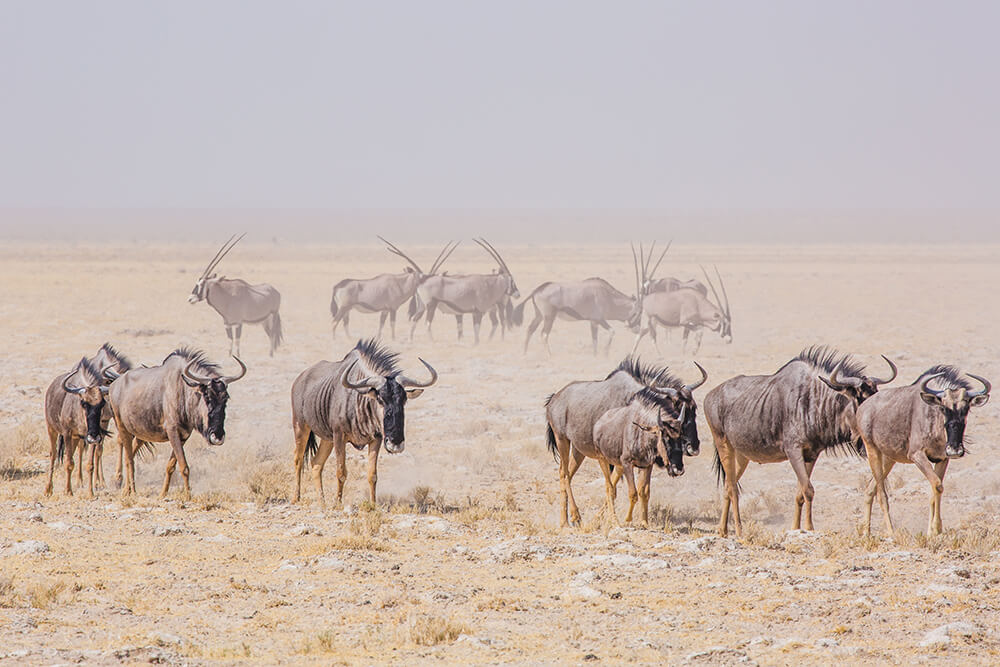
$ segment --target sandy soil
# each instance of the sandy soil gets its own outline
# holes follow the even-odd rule
[[[974,412],[969,423],[970,456],[951,465],[945,485],[943,537],[925,537],[928,484],[912,466],[897,466],[889,482],[898,535],[863,539],[858,531],[867,464],[863,459],[823,458],[816,467],[816,533],[789,533],[795,479],[788,465],[751,466],[743,481],[744,541],[714,538],[718,501],[709,431],[701,421],[702,453],[678,480],[654,473],[652,528],[612,528],[601,512],[603,481],[594,462],[585,463],[573,484],[585,518],[582,530],[557,527],[558,470],[544,447],[543,398],[570,380],[603,377],[629,351],[633,339],[620,327],[608,357],[591,355],[588,326],[557,321],[550,356],[538,345],[522,355],[523,330],[474,347],[468,321],[465,340],[456,343],[454,319],[439,314],[432,343],[421,325],[414,340],[393,343],[411,368],[419,354],[439,368],[441,382],[408,406],[406,452],[381,458],[378,507],[366,507],[361,455],[350,451],[347,507],[320,511],[311,488],[300,506],[286,503],[291,476],[290,384],[301,369],[322,358],[339,359],[360,335],[375,332],[377,315],[354,316],[351,339],[329,336],[329,288],[340,279],[399,269],[401,264],[379,248],[243,244],[221,266],[226,275],[273,283],[282,293],[286,344],[272,360],[261,328],[245,327],[243,353],[251,374],[232,388],[225,446],[209,449],[197,435],[187,444],[195,498],[156,500],[167,452],[138,465],[138,498],[123,501],[112,487],[92,499],[64,496],[59,469],[54,497],[42,496],[48,449],[42,417],[42,394],[52,377],[109,340],[138,362],[156,363],[181,343],[201,347],[221,362],[228,348],[220,318],[206,305],[185,302],[209,249],[123,242],[113,245],[0,245],[0,334],[8,352],[0,360],[0,661],[11,664],[94,663],[411,663],[416,662],[785,664],[850,662],[979,664],[999,660],[1000,556],[997,401]],[[870,247],[675,246],[665,271],[683,278],[696,276],[698,262],[720,264],[733,302],[735,343],[728,345],[709,333],[697,358],[711,374],[698,399],[718,382],[738,373],[772,372],[806,345],[825,342],[856,354],[880,370],[882,352],[897,361],[903,383],[934,363],[945,362],[1000,380],[995,294],[1000,278],[998,247]],[[627,291],[631,284],[631,255],[624,245],[569,248],[506,247],[502,249],[524,295],[543,280],[603,276]],[[697,373],[675,338],[657,355],[648,343],[640,351],[692,379]],[[491,270],[486,255],[466,242],[447,265],[452,272]],[[417,260],[429,264],[438,248],[412,248]]]

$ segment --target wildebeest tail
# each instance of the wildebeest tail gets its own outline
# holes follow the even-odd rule
[[[264,328],[270,340],[270,345],[271,357],[277,348],[283,341],[283,334],[280,313],[275,310],[264,323]]]
[[[726,479],[726,475],[724,467],[722,465],[718,451],[716,448],[713,464],[713,469],[716,475],[718,485],[722,485]]]
[[[559,458],[555,435],[553,430],[551,424],[547,424],[546,436],[548,449],[558,463]]]
[[[62,463],[64,459],[65,451],[65,444],[63,435],[57,435],[57,446],[56,459],[58,463]]]
[[[144,461],[155,456],[155,448],[152,442],[136,439],[134,449],[134,454],[142,461]]]
[[[307,466],[318,451],[318,445],[314,433],[310,431],[307,441],[304,456],[304,461]]]

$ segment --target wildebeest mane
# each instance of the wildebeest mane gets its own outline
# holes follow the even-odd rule
[[[644,363],[637,357],[629,355],[604,379],[609,379],[616,373],[620,371],[628,374],[640,383],[649,386],[667,386],[678,389],[682,388],[684,384],[680,379],[672,375],[668,367]]]
[[[939,364],[933,366],[922,373],[912,384],[915,385],[925,380],[928,376],[941,374],[931,382],[931,385],[946,386],[949,388],[962,388],[968,390],[972,389],[972,385],[967,379],[963,378],[961,370],[951,365]]]
[[[123,373],[133,368],[132,363],[126,356],[118,351],[114,346],[107,342],[105,342],[101,347],[108,357],[114,361],[120,373]]]
[[[635,394],[629,399],[628,404],[634,401],[638,402],[645,407],[656,410],[663,408],[666,413],[672,417],[676,417],[677,415],[672,402],[669,398],[647,388],[641,390]]]
[[[354,348],[364,360],[370,370],[379,375],[393,377],[401,371],[397,367],[399,354],[391,351],[383,345],[375,337],[359,340]]]
[[[176,349],[164,358],[163,363],[166,363],[171,357],[176,356],[180,357],[188,362],[195,362],[193,370],[200,374],[218,374],[220,370],[220,366],[218,364],[208,361],[204,352],[185,346]]]
[[[80,360],[70,375],[76,375],[81,379],[80,386],[95,386],[102,383],[100,371],[87,359],[85,358]]]
[[[827,374],[832,373],[839,365],[842,375],[854,377],[862,377],[866,367],[848,354],[844,354],[831,347],[824,345],[813,345],[803,351],[783,366],[782,369],[797,361],[808,363],[818,370]]]

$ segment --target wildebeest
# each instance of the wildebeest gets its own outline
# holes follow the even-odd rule
[[[449,242],[440,253],[428,272],[424,272],[417,263],[391,243],[379,236],[380,240],[386,243],[389,251],[405,260],[410,266],[405,268],[401,274],[381,274],[369,279],[343,279],[334,286],[331,301],[330,310],[333,318],[332,329],[334,336],[339,323],[343,323],[345,335],[351,337],[348,329],[350,312],[353,308],[366,313],[380,312],[378,336],[382,335],[385,322],[389,318],[392,338],[395,339],[395,326],[397,310],[404,303],[413,298],[419,285],[428,278],[435,275],[460,242]]]
[[[230,343],[230,355],[239,356],[243,323],[261,323],[270,340],[270,357],[283,340],[282,324],[279,312],[281,295],[271,284],[264,283],[252,285],[241,279],[230,279],[218,276],[212,272],[224,256],[243,238],[245,234],[237,238],[232,236],[220,249],[196,282],[188,301],[192,304],[205,300],[222,316]]]
[[[749,462],[766,463],[789,461],[798,481],[793,528],[799,529],[805,504],[805,530],[813,530],[812,501],[815,493],[809,477],[821,452],[840,446],[854,453],[857,438],[856,407],[878,391],[879,386],[893,380],[897,373],[895,365],[883,355],[893,372],[889,379],[866,376],[864,366],[849,356],[823,346],[812,346],[784,365],[771,376],[737,376],[722,383],[707,393],[704,402],[706,418],[716,445],[715,469],[720,482],[725,484],[719,528],[720,535],[727,536],[729,509],[733,508],[736,534],[742,536],[738,483]]]
[[[119,376],[132,368],[130,360],[109,343],[105,342],[95,355],[90,360],[93,366],[101,372],[104,384],[109,385]],[[86,466],[90,480],[89,485],[90,495],[92,495],[96,484],[99,488],[106,485],[103,470],[103,440],[91,448],[91,455]],[[121,484],[122,474],[122,451],[119,446],[116,469],[116,478]],[[105,425],[111,420],[111,411],[109,406],[105,403],[102,420]],[[80,469],[84,467],[82,450]]]
[[[432,377],[426,382],[418,382],[403,375],[396,366],[398,355],[382,346],[374,339],[360,341],[340,362],[321,361],[302,372],[293,383],[291,390],[292,415],[295,444],[294,460],[295,474],[294,503],[301,498],[301,475],[304,462],[310,464],[320,503],[325,506],[322,478],[323,468],[331,452],[335,452],[337,465],[337,503],[341,505],[346,477],[346,443],[350,443],[360,450],[368,446],[368,477],[371,503],[376,501],[377,465],[379,451],[383,445],[390,454],[402,452],[405,446],[404,419],[405,405],[408,399],[417,397],[437,380],[438,374],[431,365],[420,359]]]
[[[108,418],[104,415],[105,397],[108,390],[100,371],[84,356],[71,371],[59,375],[50,383],[45,396],[45,415],[50,444],[50,467],[44,495],[51,495],[54,471],[57,461],[66,460],[66,494],[72,495],[71,479],[74,466],[74,455],[78,447],[82,453],[87,447],[99,444],[106,433]],[[81,467],[84,458],[81,453]]]
[[[870,536],[872,504],[877,492],[887,531],[891,534],[893,530],[884,480],[896,463],[914,463],[931,484],[931,499],[927,534],[940,534],[942,529],[940,512],[944,478],[950,458],[960,458],[965,455],[964,436],[969,409],[984,405],[989,399],[991,385],[987,379],[971,374],[967,374],[984,386],[976,391],[954,366],[938,365],[927,370],[911,385],[883,390],[863,403],[857,410],[857,421],[873,476],[866,491],[865,534]]]
[[[600,460],[602,456],[594,437],[594,426],[605,413],[612,409],[626,406],[638,393],[643,393],[646,401],[663,408],[666,417],[676,419],[684,412],[684,420],[680,426],[682,443],[689,455],[697,455],[699,448],[696,421],[696,405],[691,392],[707,380],[707,373],[699,366],[703,379],[687,386],[665,368],[644,364],[636,358],[628,357],[602,381],[579,381],[568,384],[546,400],[547,446],[559,464],[561,499],[561,525],[565,526],[568,518],[575,526],[580,524],[580,514],[572,493],[571,481],[586,456]]]
[[[172,449],[166,468],[161,498],[166,496],[174,469],[178,466],[184,481],[184,496],[190,498],[189,468],[183,446],[193,432],[198,431],[210,445],[222,445],[225,440],[225,415],[229,397],[228,386],[244,377],[248,368],[239,358],[233,357],[241,368],[239,375],[223,376],[218,365],[207,361],[202,352],[181,347],[166,357],[160,366],[130,370],[112,383],[108,396],[118,432],[119,442],[124,451],[126,475],[122,490],[124,496],[135,492],[134,461],[136,439],[150,443],[169,442]]]
[[[479,334],[483,315],[492,313],[496,308],[506,308],[510,298],[518,298],[520,294],[512,274],[497,250],[483,238],[474,239],[498,264],[496,271],[490,274],[452,275],[431,276],[419,285],[409,310],[409,315],[412,321],[410,336],[411,340],[420,317],[426,318],[428,335],[432,338],[432,322],[437,309],[455,315],[459,340],[463,335],[463,316],[466,312],[472,315],[475,343],[479,343]]]
[[[642,311],[641,280],[639,262],[633,246],[633,254],[636,294],[632,296],[624,294],[602,278],[595,277],[575,282],[545,282],[534,289],[512,312],[512,323],[517,327],[523,323],[525,306],[529,301],[533,304],[535,311],[534,317],[528,327],[524,344],[525,353],[535,331],[542,325],[541,337],[549,350],[549,336],[556,318],[573,321],[589,321],[591,330],[593,353],[597,353],[599,327],[610,333],[604,352],[609,351],[615,333],[608,321],[623,321],[632,331],[638,331]]]
[[[598,460],[605,478],[608,507],[616,523],[620,524],[614,506],[617,481],[623,475],[628,485],[629,507],[625,521],[630,524],[637,498],[640,502],[642,526],[648,525],[648,507],[651,473],[654,466],[666,467],[670,476],[680,476],[684,473],[682,431],[686,416],[687,404],[681,404],[680,413],[675,417],[665,416],[661,396],[645,389],[635,394],[626,406],[609,410],[602,415],[594,425],[594,442],[599,455]],[[634,467],[642,470],[637,490],[634,474]],[[612,466],[616,467],[612,476]]]
[[[657,327],[672,328],[683,328],[682,349],[686,348],[689,335],[694,331],[695,339],[692,353],[696,353],[700,348],[704,330],[716,331],[728,343],[732,343],[732,318],[729,300],[721,276],[716,268],[716,273],[724,298],[724,303],[714,285],[705,271],[706,280],[712,290],[716,303],[711,302],[704,291],[704,286],[698,283],[702,289],[684,287],[671,291],[656,291],[645,295],[642,302],[643,314],[646,320],[646,327],[639,332],[633,346],[633,354],[637,348],[643,336],[649,334],[658,350],[656,331]]]

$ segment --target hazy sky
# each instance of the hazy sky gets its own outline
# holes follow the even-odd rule
[[[0,1],[0,207],[175,208],[701,210],[1000,210],[1000,2],[545,2],[437,2],[16,2]]]

